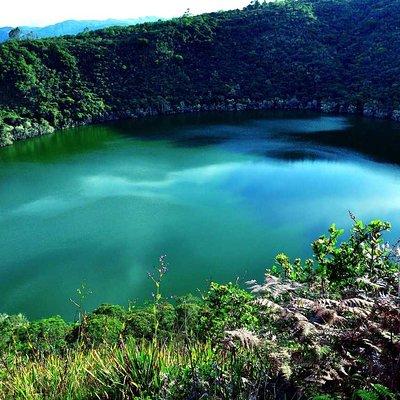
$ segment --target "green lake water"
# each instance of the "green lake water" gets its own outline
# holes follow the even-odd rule
[[[73,129],[49,136],[22,142],[0,151],[0,312],[23,313],[32,318],[58,314],[71,319],[76,312],[69,299],[84,282],[92,292],[86,299],[86,306],[90,309],[104,302],[126,304],[130,301],[150,300],[152,289],[147,274],[164,253],[168,257],[169,271],[165,279],[164,293],[169,296],[204,290],[211,279],[222,282],[262,278],[265,269],[273,264],[275,254],[284,250],[292,256],[310,255],[310,243],[333,222],[342,227],[350,226],[348,209],[364,220],[379,218],[393,222],[391,240],[400,235],[400,126],[390,122],[368,120],[355,117],[323,116],[312,114],[247,112],[161,117]]]

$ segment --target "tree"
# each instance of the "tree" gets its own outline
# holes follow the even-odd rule
[[[187,8],[184,14],[183,15],[184,19],[186,17],[191,17],[192,15],[190,8]]]
[[[245,9],[255,9],[260,8],[266,4],[266,2],[265,0],[261,2],[260,0],[252,0],[249,4]]]
[[[13,28],[15,29],[10,30],[9,35],[9,39],[14,39],[18,40],[21,36],[22,32],[20,28],[19,27]]]

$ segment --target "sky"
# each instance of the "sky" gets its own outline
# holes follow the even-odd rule
[[[193,14],[230,9],[242,8],[248,4],[251,0],[67,0],[22,0],[14,1],[0,0],[0,22],[0,26],[43,26],[70,19],[88,19],[101,20],[110,18],[123,19],[134,18],[144,16],[168,17],[181,16],[188,7]]]

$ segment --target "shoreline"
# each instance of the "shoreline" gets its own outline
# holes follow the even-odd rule
[[[322,101],[313,100],[305,102],[301,102],[295,98],[287,100],[277,98],[271,100],[255,101],[250,99],[238,100],[229,100],[218,103],[196,103],[195,105],[187,104],[183,101],[175,104],[165,101],[160,104],[146,107],[140,107],[133,110],[110,111],[79,121],[66,121],[59,126],[52,126],[45,119],[40,122],[27,118],[23,119],[23,125],[13,126],[4,124],[0,126],[6,134],[5,139],[0,140],[0,148],[9,146],[17,142],[54,133],[55,132],[77,127],[132,119],[135,120],[148,117],[214,112],[267,111],[309,111],[323,114],[356,115],[372,119],[400,122],[400,109],[384,108],[375,102],[370,102],[358,106],[354,104],[330,100]]]

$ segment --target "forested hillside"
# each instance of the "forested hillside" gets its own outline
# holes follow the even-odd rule
[[[188,15],[178,19],[124,28],[111,28],[70,37],[40,40],[13,40],[0,46],[0,144],[5,145],[19,139],[50,132],[54,129],[104,120],[154,114],[214,109],[272,108],[308,108],[331,112],[358,112],[370,116],[400,119],[400,0],[288,0],[264,4],[255,3],[243,10],[216,13],[193,17]]]

